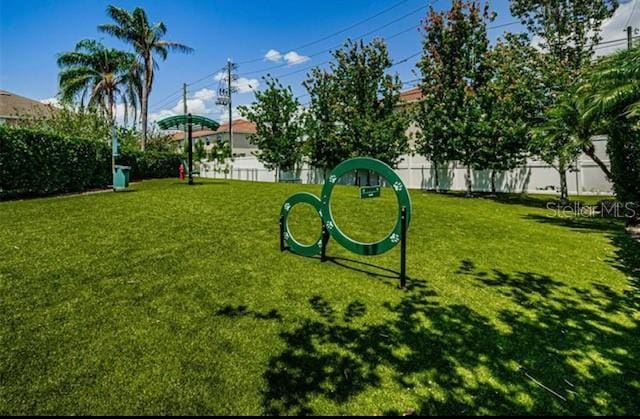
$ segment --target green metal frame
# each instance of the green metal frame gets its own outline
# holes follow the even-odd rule
[[[219,125],[216,121],[210,119],[202,116],[189,114],[185,115],[181,115],[165,118],[157,122],[161,129],[180,128],[186,125],[188,145],[188,161],[185,168],[187,172],[189,185],[194,185],[193,176],[195,174],[199,174],[199,171],[193,171],[193,142],[192,133],[194,125],[197,127],[208,128],[214,130],[218,129]]]
[[[189,123],[189,119],[188,115],[179,115],[166,118],[156,122],[161,129],[172,129],[170,128],[182,129],[184,125]],[[220,125],[219,123],[215,121],[205,117],[196,115],[191,115],[191,120],[192,126],[202,128],[208,128],[214,130],[218,129]]]
[[[289,229],[288,222],[288,216],[295,205],[302,204],[309,204],[317,211],[319,215],[322,214],[322,203],[318,197],[310,193],[303,192],[292,195],[286,201],[282,207],[281,212],[281,220],[283,231],[283,238],[287,247],[297,254],[310,257],[319,254],[322,248],[322,235],[313,245],[304,245],[300,243],[294,238]]]
[[[372,158],[363,157],[348,160],[340,164],[331,172],[324,185],[321,194],[321,199],[310,193],[298,193],[293,195],[286,200],[281,210],[280,221],[280,247],[281,251],[288,249],[297,254],[304,256],[314,256],[320,253],[322,261],[326,260],[325,254],[329,236],[338,242],[341,246],[354,253],[366,256],[380,255],[391,250],[397,245],[401,244],[401,269],[400,278],[401,286],[404,287],[406,278],[406,239],[407,231],[411,218],[412,207],[409,193],[398,174],[389,166],[383,162]],[[331,199],[333,190],[337,182],[344,174],[360,170],[367,170],[376,173],[390,184],[396,195],[398,204],[398,216],[394,227],[385,238],[377,242],[369,243],[362,243],[351,238],[341,231],[334,219],[331,209]],[[321,235],[317,242],[311,245],[305,246],[295,240],[288,227],[288,217],[291,210],[294,206],[301,203],[305,203],[314,207],[322,220],[322,230]],[[374,186],[364,192],[367,197],[379,196],[379,186]],[[361,189],[361,197],[364,197]]]
[[[395,171],[389,166],[381,161],[370,158],[354,158],[339,164],[330,174],[322,189],[321,198],[323,208],[322,217],[332,238],[333,238],[345,248],[357,254],[364,255],[380,255],[392,249],[400,242],[401,234],[401,215],[403,206],[407,209],[407,227],[411,218],[411,204],[410,197],[404,184]],[[337,180],[348,173],[359,169],[369,170],[377,173],[391,185],[397,197],[398,205],[398,214],[395,226],[385,238],[375,243],[363,243],[352,239],[342,232],[334,220],[331,208],[331,195]]]

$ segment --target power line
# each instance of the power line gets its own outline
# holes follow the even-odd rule
[[[634,16],[638,6],[639,3],[640,5],[640,0],[635,0],[635,1],[634,5],[625,25],[625,28],[629,26]]]
[[[374,29],[366,34],[360,36],[355,39],[363,38],[372,32],[385,28],[408,17],[417,13],[422,10],[426,9],[430,5],[436,3],[441,0],[431,0],[427,6],[422,6],[394,20]],[[240,74],[243,76],[248,76],[254,74],[261,74],[273,70],[291,65],[288,63],[284,63],[273,66]],[[308,55],[309,59],[326,53],[336,48],[336,46]],[[193,82],[189,83],[190,86],[198,83],[216,74],[217,73],[210,73]],[[332,38],[334,36],[326,36],[322,40],[318,40],[305,44],[304,47],[316,44],[324,40]],[[250,60],[252,62],[260,61],[264,60],[264,56],[258,59]],[[398,6],[409,0],[405,0],[395,5]],[[348,29],[339,31],[337,32],[342,33]],[[357,24],[353,25],[353,27],[360,26]],[[302,47],[298,47],[297,49],[302,49]],[[381,12],[379,15],[384,13]]]
[[[422,6],[408,13],[358,36],[354,40],[360,40],[382,29],[384,29],[439,2],[441,0],[431,0],[426,6]],[[265,74],[272,70],[278,69],[290,66],[288,62],[270,67],[245,73],[241,73],[240,76],[247,76],[257,74]],[[311,69],[323,65],[327,64],[331,61],[324,62],[293,71],[280,75],[274,76],[277,78],[285,78]],[[384,38],[387,40],[393,39],[410,31],[419,29],[422,25],[413,25]],[[167,102],[174,100],[179,96],[180,90],[153,105],[155,108],[165,106]],[[188,86],[193,86],[219,73],[217,70],[189,83]],[[344,45],[340,44],[333,47],[307,55],[311,58],[322,55]],[[521,23],[517,21],[488,27],[487,30],[499,29]],[[420,51],[392,64],[392,67],[402,64],[419,55]],[[355,24],[348,28],[327,36],[323,40],[329,39],[337,34],[341,33],[360,25]],[[304,45],[306,47],[321,42],[321,40],[317,40]],[[386,10],[388,11],[407,1],[405,0]],[[372,17],[359,22],[360,24],[373,19]],[[205,88],[213,86],[215,82],[202,87]],[[379,13],[376,17],[387,12],[384,11]]]
[[[313,45],[317,44],[341,34],[346,32],[354,28],[370,21],[382,15],[387,13],[392,10],[407,2],[409,0],[403,0],[399,2],[386,9],[360,21],[345,28],[325,36],[321,38],[293,48],[289,48],[289,50],[298,50],[306,48]],[[239,64],[247,64],[261,61],[265,58],[262,56],[255,59],[239,62]]]
[[[429,5],[425,6],[422,6],[402,16],[374,29],[367,32],[359,36],[354,38],[355,41],[360,40],[376,32],[415,14],[420,11],[426,9]],[[244,73],[241,75],[249,75],[261,73],[275,69],[289,66],[291,64],[286,63],[270,67],[266,69],[257,70],[250,72]],[[309,57],[313,57],[321,55],[331,51],[343,45],[342,43],[326,49],[309,55]],[[429,3],[434,3],[433,1]]]

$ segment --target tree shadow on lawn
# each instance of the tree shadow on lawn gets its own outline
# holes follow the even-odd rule
[[[229,182],[223,181],[194,181],[194,183],[190,185],[187,181],[177,181],[170,184],[173,186],[179,186],[192,187],[196,186],[200,187],[205,186],[220,186],[229,185]]]
[[[589,232],[605,232],[613,234],[612,238],[623,232],[616,232],[617,227],[621,227],[621,223],[611,218],[581,217],[559,216],[548,216],[536,214],[527,214],[524,218],[528,220],[535,221],[540,223],[554,225],[569,228],[576,231]],[[614,244],[617,244],[614,239]]]
[[[374,264],[348,258],[340,257],[334,257],[328,256],[327,259],[329,262],[346,269],[365,274],[370,277],[382,279],[400,279],[400,272]]]
[[[388,323],[356,325],[354,319],[366,315],[367,309],[362,302],[353,301],[343,316],[323,296],[315,295],[308,301],[318,317],[303,319],[295,329],[280,333],[287,349],[271,359],[264,375],[266,389],[263,395],[263,406],[265,414],[315,414],[319,402],[342,404],[369,390],[385,391],[384,395],[372,392],[383,406],[394,406],[384,411],[356,412],[374,414],[398,414],[414,408],[420,414],[634,414],[640,411],[640,326],[637,314],[640,291],[640,246],[613,231],[612,238],[619,251],[610,264],[630,276],[629,292],[620,293],[603,284],[594,284],[588,288],[576,288],[551,277],[530,272],[479,271],[471,260],[462,260],[458,273],[481,288],[496,314],[490,318],[460,304],[445,305],[439,301],[439,294],[424,281],[415,281],[413,290],[403,295],[399,304],[385,303],[382,308],[391,315]]]
[[[326,262],[331,263],[342,268],[350,270],[358,273],[362,273],[373,279],[379,279],[386,283],[397,287],[400,276],[400,272],[378,265],[354,259],[334,256],[326,256]],[[302,257],[315,260],[322,264],[320,256],[303,256],[290,252],[293,257]],[[410,289],[412,285],[412,279],[407,277],[407,288]]]

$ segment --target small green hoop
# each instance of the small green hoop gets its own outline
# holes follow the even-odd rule
[[[406,212],[406,224],[408,228],[411,217],[411,202],[409,194],[402,180],[393,169],[382,161],[370,158],[363,157],[350,159],[338,165],[331,173],[323,186],[321,197],[323,211],[319,211],[330,235],[341,245],[354,253],[367,256],[380,255],[392,249],[400,242],[402,233],[402,224],[401,215],[403,206]],[[342,232],[336,224],[331,211],[331,198],[333,189],[338,179],[347,173],[359,170],[373,171],[385,179],[392,187],[396,195],[398,203],[398,214],[396,224],[388,236],[378,242],[370,243],[363,243],[352,239]]]
[[[291,196],[286,200],[281,209],[281,214],[284,224],[284,240],[289,249],[295,253],[300,255],[309,257],[314,256],[320,253],[322,248],[322,235],[313,245],[304,245],[295,240],[289,229],[288,220],[289,214],[295,205],[300,204],[309,204],[317,211],[322,220],[322,204],[319,198],[312,194],[304,192],[300,193],[297,193]]]

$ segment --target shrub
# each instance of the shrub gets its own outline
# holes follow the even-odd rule
[[[0,199],[36,196],[82,191],[95,188],[103,188],[111,183],[111,149],[110,145],[100,141],[68,137],[48,132],[21,128],[15,128],[0,126]],[[131,178],[135,180],[176,176],[181,157],[174,153],[157,151],[144,153],[139,151],[125,151],[118,159],[119,164],[131,166]]]
[[[640,208],[640,133],[629,124],[623,123],[615,123],[610,126],[609,132],[608,153],[610,157],[612,174],[615,192],[618,200],[622,201],[635,206],[635,208]],[[640,224],[640,212],[639,210],[634,218],[628,221],[633,224]]]

